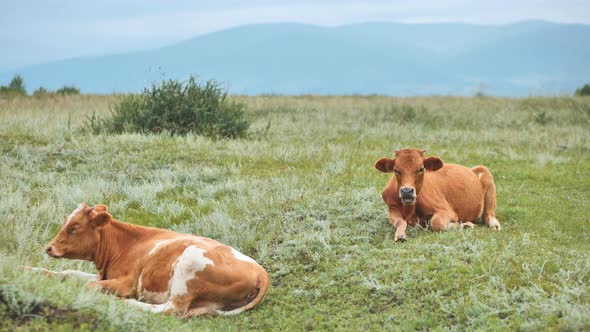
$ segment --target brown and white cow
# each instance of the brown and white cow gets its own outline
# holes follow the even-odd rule
[[[486,167],[480,166],[469,168],[460,165],[445,163],[438,157],[424,157],[425,150],[411,149],[404,149],[395,152],[394,159],[384,157],[375,162],[375,169],[385,173],[394,173],[382,193],[382,197],[389,209],[389,222],[396,228],[395,235],[395,241],[404,241],[406,237],[406,231],[407,223],[414,227],[418,221],[424,222],[430,218],[430,228],[435,231],[440,231],[461,226],[473,227],[473,222],[479,222],[483,220],[487,226],[499,230],[501,226],[495,216],[496,202],[496,191],[492,175]]]
[[[98,275],[75,271],[56,272],[36,268],[47,274],[63,277],[72,276],[88,280],[91,286],[96,286],[125,298],[131,304],[151,312],[177,312],[188,316],[204,314],[231,315],[238,314],[259,304],[266,295],[269,285],[269,274],[253,259],[224,244],[208,238],[177,233],[162,229],[134,225],[117,221],[108,213],[106,205],[96,205],[93,209],[82,203],[68,217],[57,235],[46,248],[46,254],[56,258],[91,260],[99,271]]]

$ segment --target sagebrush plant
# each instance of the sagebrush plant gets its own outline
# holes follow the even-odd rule
[[[77,87],[73,86],[63,86],[63,87],[56,90],[55,93],[59,95],[76,95],[80,94],[80,90]]]
[[[250,124],[244,113],[245,105],[228,99],[227,93],[218,82],[210,80],[201,85],[196,78],[191,76],[187,81],[166,80],[145,89],[142,94],[125,96],[120,102],[113,106],[111,118],[101,120],[93,118],[88,120],[87,125],[95,132],[103,129],[108,132],[121,133],[126,132],[149,133],[157,133],[164,132],[183,135],[188,133],[221,138],[239,138],[245,136]]]
[[[282,96],[228,96],[229,100],[247,105],[245,113],[252,122],[251,130],[267,133],[259,139],[220,140],[190,133],[183,135],[126,133],[87,135],[68,131],[68,118],[74,128],[92,114],[99,118],[110,114],[109,104],[120,102],[122,96],[66,96],[62,98],[22,98],[0,103],[0,293],[0,330],[32,330],[275,331],[323,330],[328,331],[453,330],[590,331],[590,222],[590,99],[581,97],[481,98],[441,97],[390,98],[379,96]],[[270,273],[272,284],[265,300],[255,309],[234,317],[182,317],[144,313],[128,307],[125,302],[70,280],[63,282],[17,268],[21,265],[40,266],[55,270],[73,269],[96,272],[88,262],[50,259],[43,250],[62,225],[64,219],[80,202],[107,204],[114,217],[122,221],[215,238],[258,260]],[[473,166],[484,163],[493,173],[498,194],[498,217],[504,229],[498,232],[484,227],[440,233],[410,228],[408,243],[393,243],[393,232],[380,194],[389,177],[372,168],[375,160],[403,147],[419,147],[447,162]],[[543,112],[552,120],[542,124],[533,119]]]

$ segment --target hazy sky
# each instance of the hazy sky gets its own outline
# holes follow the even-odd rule
[[[104,0],[96,1],[72,0],[18,0],[0,0],[0,71],[36,63],[85,55],[105,54],[158,47],[170,44],[202,34],[230,27],[253,23],[284,22],[298,22],[329,26],[374,21],[423,22],[460,22],[484,24],[503,24],[522,20],[539,19],[557,22],[590,24],[590,0],[488,0],[428,0],[420,1],[382,0],[358,1],[343,0],[311,1],[264,0],[246,1],[222,0],[189,1],[141,0]]]

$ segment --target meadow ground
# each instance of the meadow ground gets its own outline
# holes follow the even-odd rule
[[[78,129],[88,114],[105,115],[117,96],[78,96],[39,100],[32,98],[0,101],[0,330],[88,329],[109,330],[398,330],[590,330],[590,98],[526,98],[522,99],[434,97],[419,98],[278,96],[232,97],[247,103],[254,137],[241,140],[214,140],[195,136],[173,137],[166,135],[93,135]],[[271,273],[272,285],[264,302],[253,310],[234,317],[197,317],[189,319],[139,312],[113,297],[90,290],[76,281],[61,282],[19,269],[23,265],[94,271],[90,263],[51,259],[42,252],[45,244],[54,236],[65,218],[80,202],[108,204],[114,217],[122,221],[165,228],[215,238],[255,258]],[[401,147],[421,147],[449,162],[471,165],[486,164],[494,174],[498,193],[498,217],[504,228],[499,232],[484,227],[440,233],[410,228],[407,243],[395,243],[380,193],[389,176],[374,170],[373,162]]]

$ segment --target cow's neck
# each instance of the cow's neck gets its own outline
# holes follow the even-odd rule
[[[99,277],[101,280],[106,279],[108,271],[120,260],[121,256],[126,254],[130,246],[145,235],[145,228],[120,222],[116,220],[112,219],[109,222],[101,231],[99,244],[93,258],[96,267],[99,271]]]
[[[402,204],[402,213],[403,217],[408,223],[413,224],[415,223],[417,218],[416,211],[416,204],[408,205],[406,205]]]

